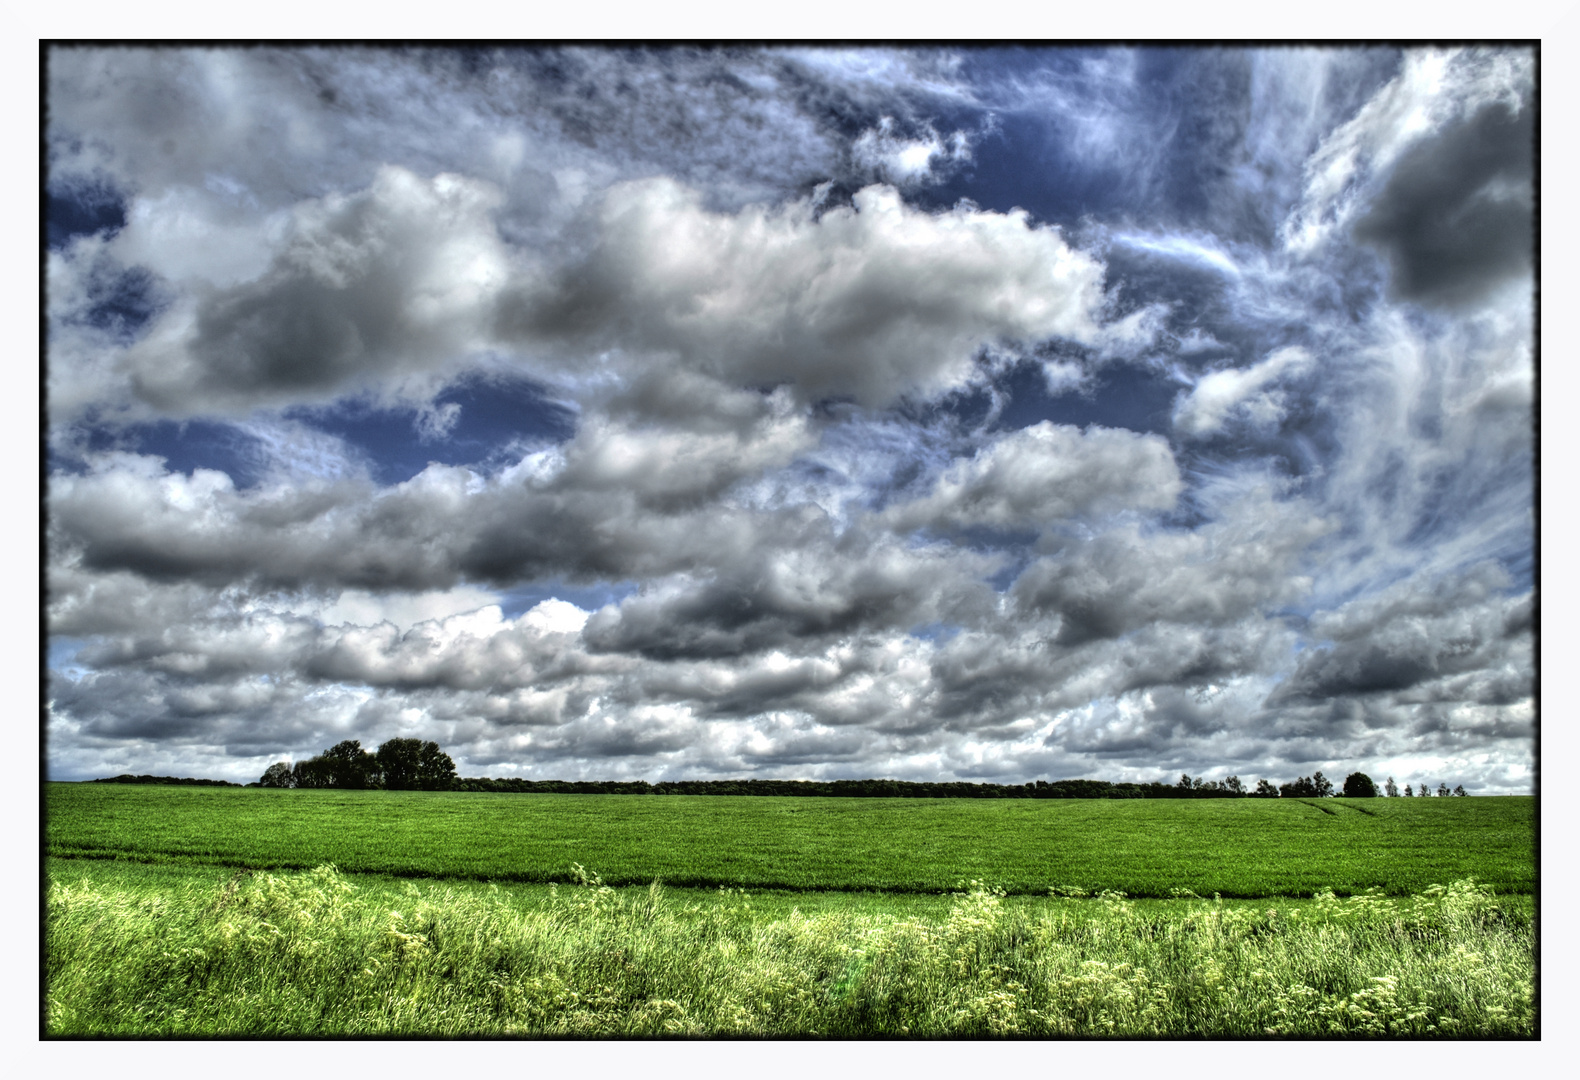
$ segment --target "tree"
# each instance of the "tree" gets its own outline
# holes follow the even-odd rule
[[[1431,795],[1429,784],[1424,782],[1417,787],[1417,797],[1427,797]]]
[[[1413,792],[1411,786],[1407,783],[1404,789],[1403,793],[1404,797],[1413,797]]]
[[[379,747],[375,756],[382,772],[384,786],[391,790],[445,790],[450,788],[455,779],[456,769],[450,756],[442,751],[436,742],[404,738],[387,740]]]
[[[1377,789],[1370,777],[1363,773],[1357,772],[1348,775],[1345,779],[1343,785],[1343,794],[1347,797],[1377,797]]]
[[[1400,793],[1393,777],[1389,776],[1385,783],[1384,790],[1387,797],[1398,797]]]
[[[1280,797],[1312,797],[1318,795],[1318,789],[1312,777],[1301,777],[1293,781],[1279,786]]]
[[[1236,794],[1243,794],[1245,790],[1242,783],[1237,775],[1231,775],[1222,782],[1221,786],[1223,790]]]
[[[282,761],[270,765],[258,782],[262,788],[290,788],[295,786],[290,763]]]
[[[1324,777],[1322,773],[1319,771],[1313,774],[1312,781],[1317,797],[1327,797],[1331,795],[1333,787],[1332,783]]]
[[[386,741],[378,747],[375,756],[382,774],[383,785],[390,790],[410,790],[420,788],[419,776],[423,746],[422,741],[414,738],[394,738]]]
[[[1457,797],[1466,797],[1468,794],[1461,785],[1456,785],[1456,786],[1452,794]]]
[[[419,761],[418,776],[419,783],[423,790],[448,790],[454,783],[456,776],[456,768],[450,756],[442,751],[436,742],[430,741],[423,744]]]
[[[1257,797],[1278,797],[1280,793],[1277,787],[1265,779],[1259,779],[1253,794]]]
[[[1194,783],[1191,777],[1187,773],[1182,773],[1176,787],[1184,791],[1189,791],[1193,789]]]
[[[1450,792],[1446,784],[1447,783],[1440,783],[1436,793],[1438,797],[1450,797]]]
[[[292,772],[293,786],[300,789],[316,789],[334,787],[334,775],[330,764],[320,755],[306,760],[296,762]]]
[[[322,758],[328,763],[333,779],[331,786],[344,789],[360,789],[377,785],[379,780],[379,769],[376,757],[362,749],[359,740],[344,740],[322,753]]]

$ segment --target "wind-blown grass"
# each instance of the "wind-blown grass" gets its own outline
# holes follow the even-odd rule
[[[51,1035],[319,1034],[761,1036],[972,1035],[1138,1036],[1535,1035],[1532,925],[1526,906],[1496,901],[1487,887],[1464,880],[1405,899],[1368,895],[1251,907],[1189,898],[1142,907],[1111,891],[1095,899],[1006,904],[999,891],[974,883],[937,918],[831,911],[764,916],[744,891],[724,890],[707,903],[675,903],[656,884],[643,893],[618,893],[591,875],[534,903],[507,891],[410,882],[394,897],[325,866],[304,873],[241,873],[224,883],[116,887],[87,874],[56,876],[48,885],[46,925],[46,1032]]]
[[[565,881],[571,862],[600,867],[610,885],[642,885],[656,878],[681,886],[943,893],[973,879],[990,880],[1012,894],[1043,894],[1051,884],[1164,898],[1180,889],[1242,897],[1310,896],[1329,888],[1341,895],[1377,888],[1398,896],[1444,881],[1473,877],[1505,893],[1529,893],[1535,881],[1534,799],[1523,798],[1317,800],[1016,800],[577,795],[502,795],[475,793],[288,791],[49,783],[46,826],[47,854],[264,869],[305,869],[331,862],[347,872],[526,882]]]

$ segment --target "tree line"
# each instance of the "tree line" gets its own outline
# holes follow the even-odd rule
[[[212,786],[241,787],[242,785],[229,781],[197,778],[180,778],[169,776],[137,775],[124,774],[110,778],[98,778],[91,782],[102,783],[149,784],[191,786]]]
[[[269,766],[256,785],[265,788],[425,790],[453,790],[457,772],[452,759],[434,742],[403,738],[385,741],[373,753],[363,749],[359,740],[345,740],[309,759],[292,764],[282,761]]]
[[[1218,781],[1182,774],[1177,782],[1113,782],[1085,779],[1028,782],[1020,785],[962,782],[926,782],[879,779],[821,781],[758,779],[665,782],[530,780],[515,778],[458,778],[453,760],[434,741],[400,738],[386,741],[370,753],[356,740],[345,740],[305,761],[273,763],[251,787],[321,789],[437,790],[496,793],[944,798],[1130,799],[1237,798],[1423,797],[1435,794],[1427,782],[1401,789],[1390,775],[1380,789],[1364,772],[1349,773],[1340,790],[1320,772],[1276,785],[1263,778],[1250,787],[1234,774]],[[176,784],[202,786],[239,786],[229,781],[124,775],[95,781],[102,783]],[[1462,784],[1452,790],[1439,782],[1435,796],[1467,796]]]
[[[1320,772],[1277,786],[1264,779],[1251,788],[1234,775],[1216,782],[1183,774],[1175,785],[1158,782],[1112,782],[1085,779],[1029,782],[1021,785],[960,782],[918,782],[884,779],[817,781],[759,779],[742,780],[649,782],[641,781],[535,781],[516,778],[464,778],[456,780],[452,790],[501,793],[808,796],[829,797],[1167,799],[1194,798],[1240,798],[1333,797],[1334,785]],[[1374,797],[1381,794],[1366,774],[1355,773],[1346,778],[1342,793],[1345,797]],[[1453,794],[1466,794],[1461,786]],[[1449,794],[1445,785],[1439,794]]]

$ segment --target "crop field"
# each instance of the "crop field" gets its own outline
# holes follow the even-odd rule
[[[54,784],[47,786],[44,1034],[52,1036],[323,1035],[978,1037],[1536,1036],[1534,799],[1369,800],[1363,811],[1343,800],[1045,801],[596,796],[249,790]]]
[[[1318,800],[1071,800],[863,799],[689,796],[496,795],[472,793],[288,791],[50,784],[47,790],[46,853],[59,857],[113,858],[259,869],[307,869],[331,863],[344,872],[519,882],[571,881],[573,863],[596,870],[607,884],[807,890],[946,893],[979,879],[1012,894],[1047,894],[1050,888],[1168,898],[1182,891],[1229,897],[1308,897],[1327,889],[1341,896],[1376,889],[1399,896],[1471,877],[1503,894],[1532,892],[1535,872],[1534,799],[1518,798]]]

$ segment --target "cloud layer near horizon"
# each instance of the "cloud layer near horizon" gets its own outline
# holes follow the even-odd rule
[[[736,776],[1030,779],[1370,773],[1490,791],[1527,791],[1534,763],[1531,217],[1532,55],[1522,50],[231,50],[54,48],[49,52],[49,772],[60,779],[139,772],[255,779],[271,761],[308,756],[341,739],[435,738],[469,775],[661,779]]]

